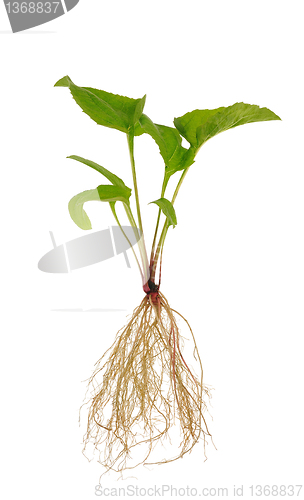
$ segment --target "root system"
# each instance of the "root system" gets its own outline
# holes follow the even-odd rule
[[[94,371],[88,382],[88,400],[85,404],[89,404],[87,431],[84,437],[84,451],[85,455],[90,444],[98,453],[98,460],[106,469],[121,472],[126,469],[130,469],[140,464],[164,463],[176,460],[192,450],[193,446],[202,438],[205,446],[206,437],[210,435],[203,413],[206,408],[205,398],[210,396],[209,390],[203,384],[203,372],[200,358],[191,328],[183,316],[171,309],[164,295],[158,291],[146,295],[126,326],[119,331],[113,344],[97,363]],[[191,334],[194,349],[193,354],[200,373],[198,379],[184,359],[184,340],[179,331],[177,320],[178,316],[185,321]],[[177,451],[173,458],[154,458],[156,443],[163,443],[162,454],[168,453],[168,442],[172,448],[178,440]]]

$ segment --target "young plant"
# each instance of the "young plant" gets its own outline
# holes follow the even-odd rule
[[[163,463],[178,459],[190,451],[201,437],[205,443],[206,435],[211,437],[204,414],[207,407],[205,400],[209,395],[208,389],[203,383],[203,373],[201,361],[193,333],[187,320],[178,312],[171,307],[160,289],[162,254],[169,227],[177,224],[174,204],[182,183],[198,152],[205,142],[219,133],[237,126],[254,122],[281,119],[269,109],[242,103],[210,110],[194,110],[174,120],[174,128],[153,123],[149,117],[143,113],[145,98],[133,99],[99,90],[75,85],[67,75],[54,85],[68,88],[77,104],[98,124],[118,130],[126,134],[131,166],[136,210],[136,218],[132,210],[130,200],[132,192],[120,178],[95,162],[76,156],[68,157],[95,169],[110,182],[75,195],[69,203],[69,211],[72,219],[81,229],[91,230],[91,223],[83,207],[84,203],[93,200],[108,202],[118,226],[123,229],[116,213],[116,203],[121,203],[138,242],[139,257],[132,248],[141,275],[144,298],[136,309],[127,325],[119,331],[112,346],[99,360],[87,387],[90,392],[87,431],[84,437],[84,449],[91,443],[99,453],[99,460],[107,470],[122,471],[142,463]],[[149,134],[157,144],[165,166],[160,198],[151,202],[159,206],[151,252],[148,259],[141,214],[134,156],[134,138],[143,134]],[[198,374],[194,373],[184,355],[184,340],[179,330],[178,318],[184,319],[192,337]],[[155,444],[171,438],[180,441],[177,453],[171,458],[154,459]],[[164,196],[172,176],[177,179],[175,190],[171,201]],[[182,136],[190,143],[188,148],[182,147]],[[166,217],[160,232],[161,213]]]

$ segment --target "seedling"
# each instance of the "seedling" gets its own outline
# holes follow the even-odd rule
[[[241,103],[215,109],[194,110],[174,120],[174,128],[153,123],[143,112],[146,97],[134,99],[91,88],[76,86],[67,75],[57,82],[54,86],[68,87],[74,99],[86,114],[98,124],[126,133],[131,165],[136,211],[136,218],[131,205],[132,190],[118,176],[96,163],[78,156],[68,157],[95,169],[110,182],[78,194],[69,201],[69,211],[72,219],[81,229],[91,230],[91,223],[83,207],[86,202],[96,200],[109,203],[114,217],[123,232],[122,225],[116,213],[116,204],[121,202],[138,243],[139,257],[132,247],[142,281],[144,297],[126,326],[119,331],[112,346],[99,360],[87,387],[90,393],[87,430],[84,439],[84,449],[91,443],[99,453],[99,460],[107,470],[122,471],[142,463],[165,463],[183,457],[201,439],[205,442],[207,436],[211,437],[204,414],[207,407],[206,399],[210,396],[209,389],[204,385],[202,365],[193,333],[187,320],[178,312],[171,307],[160,289],[162,256],[168,230],[177,224],[174,203],[187,173],[201,147],[211,138],[223,131],[248,123],[281,119],[267,108]],[[134,138],[143,134],[149,134],[156,142],[164,162],[164,175],[159,199],[149,202],[159,206],[151,252],[148,258],[140,206],[134,155]],[[178,322],[182,318],[193,337],[193,353],[197,363],[196,373],[184,357],[184,340],[179,330]],[[171,442],[171,435],[180,440],[178,452],[171,458],[153,459],[156,443]],[[171,202],[165,196],[168,183],[176,181],[176,187]],[[183,136],[189,144],[188,148],[181,145]],[[166,217],[160,231],[161,213]],[[178,427],[179,433],[174,433]]]

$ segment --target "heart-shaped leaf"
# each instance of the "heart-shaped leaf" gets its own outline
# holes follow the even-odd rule
[[[65,76],[56,83],[55,86],[68,87],[77,104],[81,107],[84,112],[90,116],[97,124],[116,129],[121,131],[127,133],[130,127],[134,126],[139,119],[142,113],[144,107],[146,96],[140,99],[134,99],[123,96],[112,94],[101,90],[85,87],[80,87],[74,84],[68,76]]]
[[[159,206],[159,207],[162,211],[166,217],[168,222],[168,226],[173,225],[173,227],[175,227],[177,223],[176,215],[175,210],[172,204],[168,199],[164,198],[159,199],[155,201],[149,203],[153,203]]]
[[[76,160],[94,169],[106,177],[113,185],[122,187],[126,187],[122,179],[121,179],[103,167],[98,164],[94,162],[75,155],[74,155],[67,157],[67,158]]]
[[[273,120],[281,120],[277,115],[267,108],[261,108],[256,105],[252,105],[244,103],[237,103],[228,107],[223,107],[211,110],[195,110],[175,119],[174,124],[177,129],[180,133],[191,145],[196,151],[209,139],[219,133],[237,126],[253,122]]]
[[[89,217],[83,208],[84,203],[91,201],[104,201],[109,202],[112,210],[112,212],[116,201],[121,201],[129,206],[129,200],[132,190],[126,187],[106,185],[101,185],[92,190],[87,190],[78,194],[71,199],[68,206],[70,215],[77,226],[84,230],[90,230],[92,227]]]

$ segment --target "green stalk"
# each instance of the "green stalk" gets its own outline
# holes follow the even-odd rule
[[[151,279],[154,283],[156,270],[159,256],[162,253],[165,240],[169,226],[168,225],[167,219],[166,218],[161,234],[152,264]],[[184,170],[180,178],[175,190],[171,201],[172,205],[174,205],[175,200],[180,189],[182,183],[188,170],[189,170],[190,166],[185,169]]]
[[[138,242],[142,262],[144,278],[144,282],[143,285],[148,282],[149,276],[149,267],[147,253],[145,245],[144,237],[143,228],[140,209],[139,197],[137,183],[134,154],[134,129],[130,127],[129,133],[127,134],[131,165],[136,203],[138,222],[139,228],[141,232],[141,237]],[[132,214],[131,209],[128,217],[131,215],[134,223],[133,227],[137,227]]]
[[[155,248],[156,244],[157,233],[158,231],[161,213],[161,209],[159,207],[157,221],[152,246],[150,258],[150,268],[151,268],[153,264]],[[165,190],[168,183],[169,178],[166,176],[166,172],[165,174],[162,186],[161,194],[161,198],[164,197]]]
[[[141,277],[143,280],[143,275],[141,267],[135,252],[133,247],[130,241],[127,236],[123,230],[117,215],[115,208],[115,203],[111,202],[110,205],[112,212],[119,227],[131,248],[135,258],[140,271]],[[127,210],[125,206],[126,211],[127,213]]]
[[[124,206],[127,216],[132,227],[137,241],[138,241],[139,248],[141,256],[142,264],[144,264],[143,261],[143,256],[142,249],[143,251],[141,240],[142,235],[139,234],[137,226],[132,212],[130,206],[124,204]]]
[[[176,198],[182,183],[184,179],[186,174],[188,171],[190,167],[190,166],[183,170],[183,171],[173,195],[171,203],[174,204]]]
[[[130,157],[131,165],[133,180],[134,190],[136,202],[137,213],[138,219],[139,228],[143,233],[143,229],[142,222],[140,208],[138,191],[136,173],[135,167],[134,152],[134,133],[132,130],[131,133],[127,134],[128,142]]]
[[[169,225],[168,227],[167,219],[164,224],[162,232],[159,241],[151,267],[151,276],[150,278],[153,283],[155,282],[155,275],[158,261],[160,254],[162,254],[164,242],[168,229]]]

